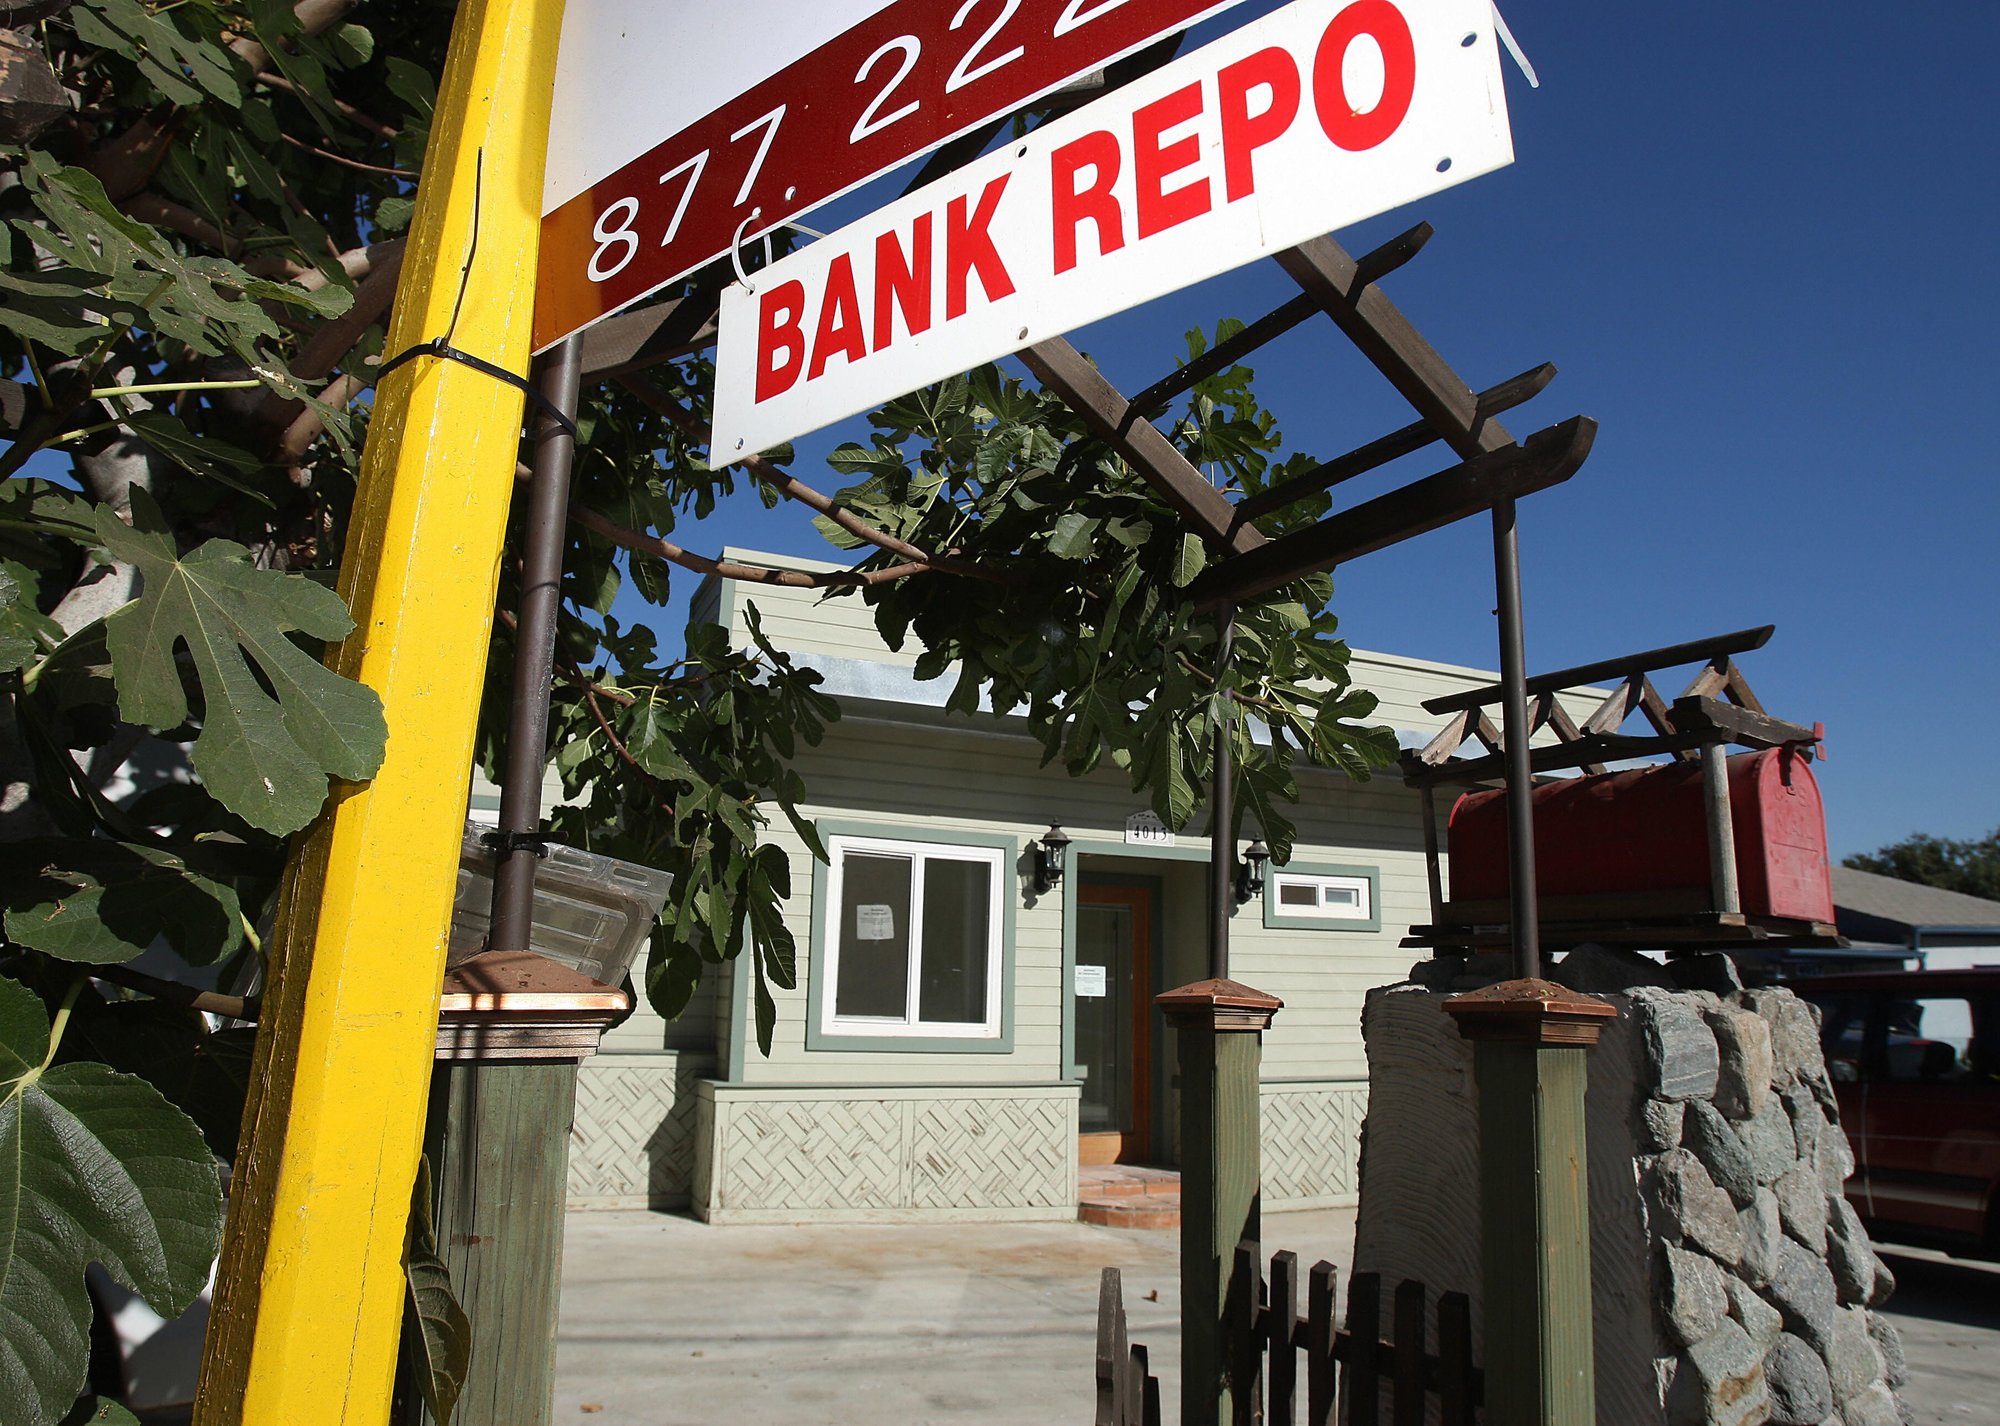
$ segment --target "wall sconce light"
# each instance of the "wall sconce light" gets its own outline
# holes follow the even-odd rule
[[[1062,883],[1066,862],[1066,854],[1072,839],[1061,828],[1059,823],[1053,823],[1036,845],[1034,876],[1034,885],[1037,895],[1046,895]]]
[[[1261,893],[1265,885],[1264,867],[1271,855],[1266,845],[1260,840],[1254,840],[1246,850],[1241,864],[1238,869],[1235,887],[1235,898],[1238,905],[1246,904]]]

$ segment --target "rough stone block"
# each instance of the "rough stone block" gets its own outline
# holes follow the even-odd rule
[[[1827,1195],[1827,1205],[1830,1222],[1827,1255],[1842,1304],[1859,1305],[1868,1303],[1873,1293],[1876,1259],[1864,1228],[1853,1208],[1841,1195]]]
[[[1868,1300],[1869,1307],[1878,1307],[1890,1300],[1896,1289],[1896,1280],[1893,1273],[1878,1255],[1874,1260],[1874,1281]]]
[[[1734,1126],[1750,1158],[1757,1182],[1770,1185],[1797,1164],[1795,1136],[1791,1122],[1781,1103],[1771,1098],[1756,1115]]]
[[[1725,1274],[1711,1258],[1667,1245],[1661,1249],[1660,1307],[1671,1337],[1682,1347],[1693,1347],[1711,1335],[1727,1315],[1729,1303]]]
[[[1772,987],[1743,992],[1738,998],[1742,1005],[1760,1016],[1769,1028],[1773,1059],[1773,1073],[1780,1083],[1815,1079],[1824,1080],[1824,1066],[1815,1010],[1788,989]]]
[[[1767,1299],[1783,1313],[1786,1330],[1800,1337],[1824,1357],[1831,1351],[1838,1296],[1831,1274],[1822,1260],[1796,1243],[1786,1239],[1779,1248],[1777,1267],[1766,1291]]]
[[[1662,964],[1636,951],[1586,943],[1564,956],[1549,973],[1550,979],[1572,990],[1595,994],[1617,994],[1648,986],[1673,989],[1676,983]]]
[[[1705,1017],[1715,1037],[1719,1055],[1718,1081],[1713,1097],[1716,1108],[1729,1118],[1741,1120],[1756,1116],[1771,1095],[1774,1062],[1770,1025],[1753,1012],[1728,1004],[1717,1009]]]
[[[1840,1417],[1843,1426],[1902,1426],[1903,1418],[1895,1399],[1887,1387],[1878,1382],[1841,1404]]]
[[[1755,1198],[1758,1188],[1757,1177],[1749,1153],[1723,1116],[1708,1101],[1687,1101],[1680,1139],[1701,1161],[1716,1185],[1724,1190],[1738,1209],[1748,1206]]]
[[[1908,1378],[1906,1360],[1899,1332],[1893,1323],[1880,1312],[1869,1312],[1868,1317],[1869,1333],[1882,1359],[1884,1380],[1892,1388],[1900,1388]]]
[[[1827,1122],[1816,1099],[1809,1090],[1795,1085],[1784,1090],[1779,1096],[1793,1127],[1796,1157],[1802,1162],[1817,1163],[1819,1139],[1824,1132]]]
[[[1844,1130],[1837,1122],[1825,1126],[1819,1136],[1817,1146],[1817,1167],[1822,1186],[1830,1195],[1842,1192],[1845,1183],[1855,1170],[1856,1162],[1850,1143]]]
[[[1661,996],[1648,997],[1634,996],[1634,1007],[1641,1029],[1647,1090],[1652,1097],[1672,1100],[1707,1099],[1716,1092],[1719,1058],[1715,1036],[1700,1014],[1683,1002]]]
[[[1660,1100],[1647,1100],[1642,1107],[1637,1127],[1638,1147],[1642,1153],[1662,1153],[1680,1146],[1684,1132],[1683,1123],[1686,1104],[1682,1101]]]
[[[1834,1315],[1832,1341],[1825,1356],[1834,1395],[1844,1416],[1849,1414],[1848,1402],[1884,1377],[1884,1363],[1869,1331],[1868,1313],[1861,1308],[1840,1308]]]
[[[1778,1180],[1772,1187],[1779,1204],[1783,1226],[1786,1233],[1817,1254],[1826,1254],[1827,1247],[1829,1195],[1822,1189],[1818,1176],[1809,1165],[1799,1165]]]
[[[1659,1236],[1669,1241],[1683,1240],[1731,1267],[1741,1261],[1744,1245],[1743,1229],[1728,1195],[1716,1187],[1696,1156],[1684,1147],[1659,1156],[1648,1179],[1648,1197]]]
[[[1774,1426],[1817,1426],[1835,1409],[1828,1370],[1818,1354],[1799,1337],[1783,1333],[1765,1360],[1765,1370],[1772,1404],[1771,1421]]]
[[[1769,1419],[1770,1400],[1762,1353],[1737,1323],[1725,1318],[1712,1335],[1684,1353],[1669,1394],[1669,1419],[1680,1426],[1754,1426]]]
[[[1750,1286],[1737,1277],[1729,1276],[1725,1287],[1730,1315],[1742,1326],[1759,1349],[1768,1353],[1782,1332],[1782,1314],[1763,1300]]]
[[[1685,990],[1702,990],[1721,996],[1728,996],[1744,989],[1734,958],[1722,952],[1702,952],[1673,957],[1667,968],[1675,983]]]
[[[1779,1206],[1775,1195],[1770,1189],[1759,1189],[1750,1205],[1739,1212],[1739,1222],[1744,1234],[1745,1246],[1738,1270],[1750,1285],[1760,1289],[1769,1283],[1777,1267],[1780,1245],[1784,1241]]]

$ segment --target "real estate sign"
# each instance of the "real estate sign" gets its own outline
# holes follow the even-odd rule
[[[635,301],[814,206],[1238,0],[635,0],[568,0],[563,17],[545,182],[534,330],[537,351]]]
[[[768,449],[899,394],[1508,164],[1513,153],[1489,0],[1298,0],[783,259],[723,293],[711,448],[718,461]]]

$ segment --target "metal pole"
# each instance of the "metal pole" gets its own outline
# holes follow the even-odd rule
[[[1228,698],[1219,696],[1214,729],[1213,795],[1211,801],[1210,920],[1209,955],[1211,977],[1220,980],[1229,978],[1229,925],[1234,903],[1234,773],[1232,731],[1233,713]],[[1229,667],[1236,611],[1234,605],[1224,605],[1217,613],[1216,677],[1219,685]]]
[[[540,830],[542,781],[545,765],[553,653],[559,609],[562,557],[567,543],[565,525],[574,450],[573,435],[545,410],[538,410],[523,546],[515,661],[498,826],[501,833],[534,833]],[[531,846],[503,845],[496,859],[489,949],[529,949],[537,856]],[[579,402],[582,341],[573,336],[537,358],[533,373],[538,392],[566,417],[574,418]]]
[[[1507,498],[1492,507],[1501,680],[1509,814],[1510,923],[1515,976],[1522,979],[1540,976],[1541,964],[1536,888],[1531,775],[1516,501]]]

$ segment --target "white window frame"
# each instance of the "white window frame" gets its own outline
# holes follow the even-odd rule
[[[819,971],[826,978],[820,996],[820,1035],[855,1036],[997,1040],[1002,1032],[1005,909],[1003,899],[1009,892],[1005,853],[996,847],[837,834],[825,838],[830,863],[826,881],[828,901]],[[845,910],[845,856],[855,853],[908,857],[912,864],[909,916],[909,971],[905,1015],[901,1018],[837,1014],[841,933]],[[923,948],[921,916],[914,913],[923,903],[927,862],[939,860],[974,863],[988,868],[989,878],[985,1019],[982,1023],[922,1021],[918,1016]]]
[[[1270,885],[1268,892],[1277,915],[1337,924],[1348,922],[1373,922],[1376,918],[1372,880],[1366,875],[1299,872],[1276,869],[1267,873]],[[1281,890],[1287,885],[1311,885],[1315,891],[1315,904],[1310,908],[1284,902]],[[1355,905],[1347,907],[1327,905],[1325,893],[1334,889],[1356,891]]]

